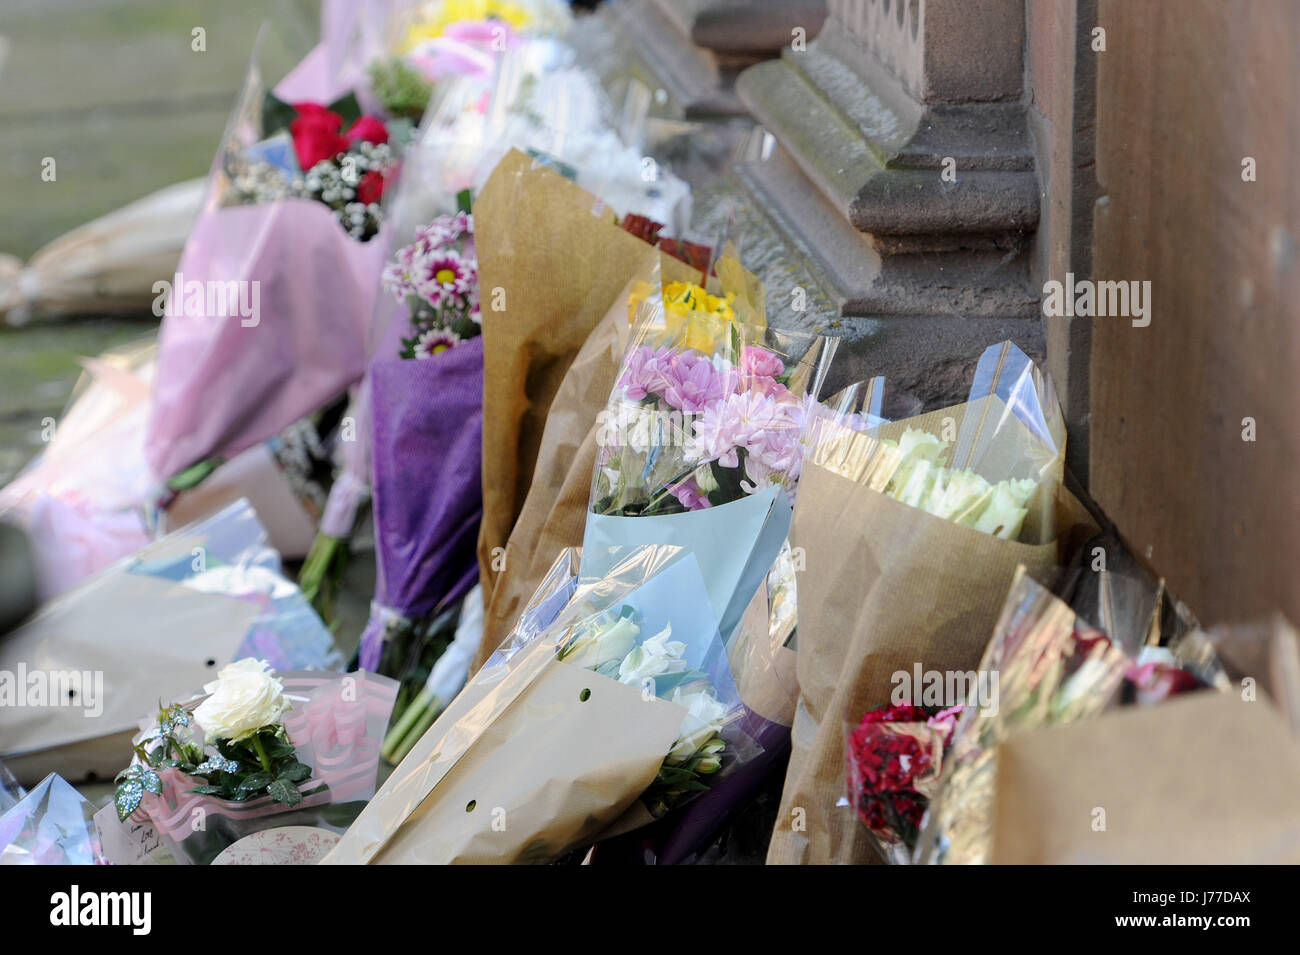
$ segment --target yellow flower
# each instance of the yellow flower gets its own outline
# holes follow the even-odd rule
[[[465,21],[500,20],[518,32],[530,26],[533,18],[531,13],[521,5],[505,0],[442,0],[434,5],[431,13],[408,28],[401,52],[406,54],[423,42],[441,36],[450,25]]]
[[[714,351],[718,340],[728,333],[736,318],[732,305],[733,295],[721,297],[710,294],[703,287],[690,283],[677,282],[668,284],[664,289],[665,325],[672,339],[690,348],[709,354]]]

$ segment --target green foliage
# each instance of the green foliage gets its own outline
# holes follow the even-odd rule
[[[171,478],[167,483],[168,489],[178,492],[189,490],[197,486],[213,472],[224,461],[220,456],[214,457],[198,462]]]
[[[719,771],[725,744],[720,736],[715,735],[701,747],[697,754],[681,764],[671,765],[666,762],[661,766],[655,780],[642,796],[642,801],[654,817],[659,818],[668,812],[690,795],[705,791],[709,788],[702,779]]]
[[[312,769],[296,759],[295,750],[282,725],[268,726],[239,741],[214,739],[215,754],[207,754],[191,739],[191,713],[182,705],[160,708],[157,726],[134,748],[138,760],[117,775],[114,802],[120,819],[124,821],[139,808],[145,793],[161,794],[161,780],[157,769],[172,768],[206,782],[197,785],[191,792],[244,803],[263,795],[288,806],[295,806],[303,800],[299,785],[309,779]]]
[[[416,70],[399,57],[393,56],[374,62],[369,69],[372,90],[389,114],[399,117],[406,117],[418,122],[425,110],[434,87]]]

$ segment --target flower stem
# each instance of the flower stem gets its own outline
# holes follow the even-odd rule
[[[272,767],[268,756],[265,750],[259,734],[255,733],[252,737],[253,744],[263,768],[267,773],[272,773]]]

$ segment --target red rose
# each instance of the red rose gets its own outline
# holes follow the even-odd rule
[[[342,124],[342,117],[338,114],[319,104],[311,102],[303,102],[292,105],[298,116],[313,118],[325,116],[332,117],[336,120],[336,128]]]
[[[376,144],[388,143],[388,130],[382,121],[372,116],[366,115],[357,119],[345,134],[349,143],[364,141]]]
[[[377,171],[372,170],[365,173],[359,181],[356,192],[358,201],[367,204],[380,202],[386,185],[385,177]]]
[[[298,115],[289,126],[300,169],[305,172],[320,161],[332,158],[348,149],[349,141],[338,132],[343,122],[340,115],[316,104],[304,103],[295,105]]]

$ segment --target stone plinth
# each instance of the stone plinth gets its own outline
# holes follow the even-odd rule
[[[888,374],[931,402],[963,397],[968,373],[984,344],[1011,337],[1040,359],[1044,350],[1037,289],[1031,279],[1029,251],[1039,216],[1039,190],[1023,95],[1024,6],[1020,0],[829,0],[830,16],[815,42],[747,69],[735,83],[739,98],[776,141],[765,160],[736,163],[729,182],[699,197],[703,221],[749,223],[753,231],[741,234],[742,257],[768,284],[775,322],[838,331],[844,336],[840,374]],[[772,268],[781,254],[796,264]]]

